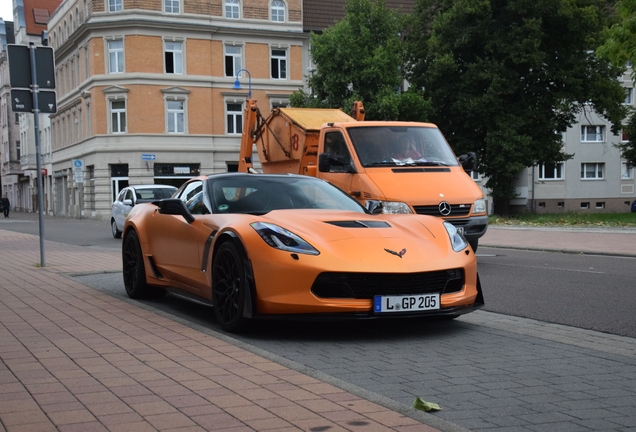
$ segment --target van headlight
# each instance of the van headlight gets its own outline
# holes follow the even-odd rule
[[[382,204],[383,204],[382,213],[387,214],[409,214],[413,213],[410,208],[407,204],[403,202],[399,202],[383,201]]]
[[[455,252],[459,252],[465,249],[468,245],[467,241],[462,234],[460,234],[456,227],[452,224],[446,221],[442,223],[446,229],[450,239],[452,247]]]
[[[482,198],[475,201],[473,207],[473,212],[471,213],[482,213],[486,212],[486,208],[485,199]]]

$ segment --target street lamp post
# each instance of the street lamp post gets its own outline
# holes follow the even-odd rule
[[[246,69],[239,69],[236,74],[236,77],[233,89],[239,90],[242,89],[239,79],[239,76],[242,71],[245,71],[248,75],[248,99],[251,99],[252,92],[251,81],[251,76],[250,72]]]

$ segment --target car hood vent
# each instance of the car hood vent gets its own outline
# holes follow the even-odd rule
[[[384,221],[374,221],[352,220],[347,220],[345,221],[328,221],[325,222],[339,227],[348,228],[390,228],[391,226],[390,224]]]

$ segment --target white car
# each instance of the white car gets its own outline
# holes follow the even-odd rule
[[[152,184],[150,185],[141,185],[129,186],[121,190],[116,199],[112,204],[110,224],[113,237],[117,238],[121,238],[125,220],[133,206],[139,203],[146,202],[150,202],[166,198],[170,198],[177,188],[169,185]]]

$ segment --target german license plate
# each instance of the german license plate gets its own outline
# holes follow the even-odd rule
[[[405,312],[412,312],[432,310],[436,310],[440,308],[439,293],[432,294],[411,295],[389,296],[374,296],[374,313],[380,313]]]

